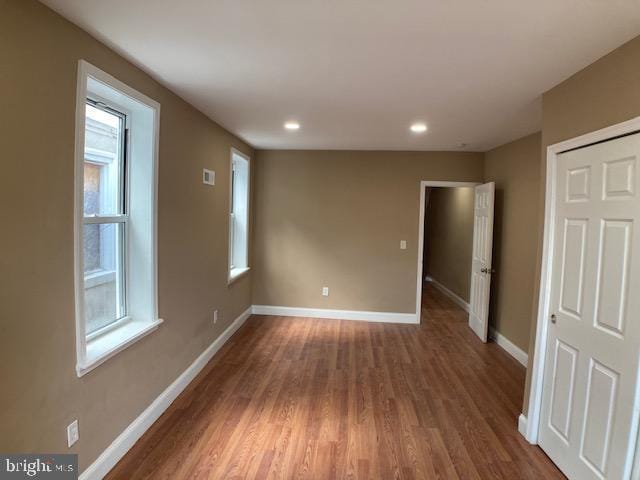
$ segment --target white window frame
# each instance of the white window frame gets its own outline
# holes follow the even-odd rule
[[[94,224],[102,225],[119,224],[123,230],[117,241],[114,251],[107,252],[113,257],[114,264],[121,258],[121,270],[117,276],[118,270],[103,270],[92,273],[88,278],[83,271],[85,281],[84,287],[95,287],[116,279],[118,286],[116,290],[116,303],[121,315],[112,322],[91,333],[85,333],[88,342],[116,329],[119,325],[131,320],[127,310],[127,272],[129,267],[126,253],[127,235],[129,216],[126,211],[127,191],[119,191],[116,201],[122,212],[109,214],[100,214],[89,217],[83,215],[83,226]],[[112,153],[85,147],[83,168],[88,163],[103,166],[109,165],[119,157],[123,162],[129,154],[125,138],[126,131],[129,127],[130,110],[95,94],[87,94],[85,101],[85,109],[88,104],[89,97],[95,103],[94,107],[122,118],[124,130],[122,141],[119,147],[124,151],[119,151],[117,155]],[[128,176],[125,165],[120,165],[120,169],[111,171],[109,176],[105,178],[107,172],[101,171],[101,178],[106,180],[106,188],[101,192],[99,201],[100,205],[108,205],[113,202],[113,184],[119,184],[123,175],[125,182]],[[108,257],[107,253],[101,249],[101,261],[107,263]],[[85,133],[87,128],[85,123]]]
[[[249,261],[249,248],[250,236],[249,232],[250,214],[250,206],[251,174],[250,170],[251,164],[250,157],[246,154],[234,148],[230,148],[229,178],[229,236],[228,259],[228,283],[229,285],[248,273],[251,269]],[[235,159],[236,155],[246,162],[247,175],[246,182],[246,239],[243,253],[246,260],[246,265],[239,266],[235,266],[233,258],[234,257],[235,229],[235,216],[232,208],[234,204],[233,198],[234,194],[234,187],[233,176]]]
[[[76,350],[77,357],[76,372],[78,376],[84,375],[129,346],[158,328],[162,321],[158,316],[157,287],[157,195],[160,104],[85,61],[80,59],[78,67],[76,111],[75,166],[74,213],[74,247]],[[128,147],[131,153],[127,166],[127,185],[129,199],[131,191],[131,162],[139,162],[136,178],[142,178],[140,171],[144,171],[144,180],[147,185],[144,195],[136,193],[136,197],[144,198],[137,215],[144,219],[139,224],[144,233],[144,255],[137,254],[138,260],[136,264],[144,272],[135,274],[136,296],[144,299],[139,302],[144,308],[136,307],[137,314],[127,311],[126,316],[87,336],[84,308],[84,293],[85,289],[83,236],[84,224],[91,220],[84,217],[84,178],[85,148],[86,106],[88,97],[99,100],[126,114],[132,133]],[[129,251],[133,248],[125,237],[125,284],[128,288],[131,279]],[[97,224],[111,218],[120,223],[122,215],[104,215],[97,219]],[[90,281],[99,284],[108,280],[101,272]],[[94,156],[97,163],[106,152],[88,151],[89,156]],[[111,92],[109,100],[95,91],[89,91],[89,83],[93,89]]]

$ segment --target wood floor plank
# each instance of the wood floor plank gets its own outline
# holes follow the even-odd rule
[[[521,409],[525,369],[495,344],[482,344],[468,327],[466,313],[438,291],[427,285],[423,295],[422,322],[420,326],[253,315],[194,381],[108,475],[109,480],[174,479],[454,479],[473,480],[498,479],[561,479],[565,478],[539,448],[528,444],[517,432],[517,417]]]

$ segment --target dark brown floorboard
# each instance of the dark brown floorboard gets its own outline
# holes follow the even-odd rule
[[[420,326],[265,316],[252,316],[185,391],[108,475],[107,479],[349,479],[560,479],[565,478],[538,447],[528,445],[516,430],[517,418],[521,410],[525,369],[495,344],[482,344],[467,326],[467,314],[433,287],[427,286],[423,298],[422,322]]]

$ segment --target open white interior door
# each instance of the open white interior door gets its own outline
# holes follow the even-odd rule
[[[474,222],[473,248],[469,319],[469,325],[483,342],[487,342],[491,275],[494,211],[495,183],[492,182],[475,187]]]

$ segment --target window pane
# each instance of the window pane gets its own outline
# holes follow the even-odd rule
[[[85,224],[84,229],[84,290],[86,330],[87,335],[101,328],[108,325],[125,316],[124,299],[123,250],[124,224],[118,223],[107,223],[103,224]]]
[[[247,249],[248,235],[249,165],[248,161],[243,157],[234,153],[232,157],[232,174],[231,179],[232,199],[230,221],[230,268],[241,269],[248,267]]]
[[[234,261],[235,261],[234,254],[235,236],[236,222],[235,217],[232,212],[230,215],[230,250],[231,248],[230,257],[230,267],[231,269],[235,268]]]
[[[232,193],[231,198],[231,203],[230,210],[233,214],[235,211],[235,207],[236,185],[236,176],[235,165],[232,166],[231,185],[231,189]]]
[[[84,215],[92,215],[101,214],[106,215],[122,213],[122,174],[123,164],[123,117],[91,105],[87,104],[86,109],[84,184]]]

